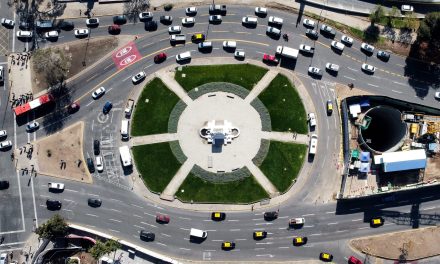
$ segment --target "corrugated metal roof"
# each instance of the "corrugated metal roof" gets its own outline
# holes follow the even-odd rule
[[[383,153],[382,155],[382,159],[383,163],[387,163],[404,161],[419,160],[426,160],[426,153],[424,149],[416,149],[418,150],[400,151],[387,153]]]

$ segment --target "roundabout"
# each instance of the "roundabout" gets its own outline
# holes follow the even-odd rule
[[[66,125],[85,120],[83,157],[93,157],[93,139],[101,140],[105,167],[104,173],[92,173],[94,183],[89,185],[67,180],[65,193],[54,194],[47,191],[47,183],[53,179],[40,175],[31,181],[36,190],[34,195],[26,194],[24,211],[27,231],[36,217],[38,224],[55,214],[42,206],[48,197],[63,200],[63,209],[58,212],[70,222],[83,225],[182,261],[264,262],[297,260],[301,263],[317,260],[321,252],[331,252],[336,263],[345,263],[351,254],[363,259],[364,255],[346,246],[350,238],[408,229],[407,225],[396,224],[391,217],[382,228],[370,229],[368,222],[371,210],[386,210],[390,206],[377,199],[347,203],[336,202],[334,198],[340,185],[340,129],[338,111],[327,117],[324,103],[330,100],[337,102],[336,83],[355,82],[355,86],[369,91],[412,101],[418,101],[403,74],[402,64],[404,59],[393,55],[388,64],[374,58],[364,56],[358,49],[360,42],[355,40],[352,48],[346,48],[342,55],[336,54],[329,48],[331,40],[323,37],[315,42],[304,36],[305,28],[294,26],[298,16],[270,8],[271,14],[285,18],[284,30],[295,36],[287,42],[266,37],[265,32],[267,18],[259,18],[257,28],[241,28],[240,18],[254,12],[252,7],[232,6],[220,25],[207,25],[208,6],[200,8],[193,28],[184,28],[186,35],[206,31],[215,47],[210,54],[198,52],[196,44],[188,43],[171,47],[166,27],[161,24],[155,32],[145,32],[143,25],[134,24],[127,32],[142,36],[134,42],[143,58],[120,70],[108,56],[68,82],[73,98],[83,106],[77,113],[63,119]],[[218,64],[254,64],[267,69],[258,80],[269,73],[273,81],[280,72],[295,86],[305,108],[293,116],[302,117],[289,123],[283,117],[273,113],[285,109],[282,99],[265,95],[267,85],[255,90],[259,82],[252,82],[253,89],[243,86],[250,94],[238,97],[226,91],[214,91],[201,95],[190,91],[204,84],[180,85],[181,89],[175,89],[180,77],[175,80],[170,75],[176,67],[174,56],[189,50],[193,57],[190,63],[204,66]],[[195,164],[208,172],[229,171],[246,166],[255,180],[242,188],[240,184],[232,185],[227,194],[231,196],[254,192],[260,195],[252,201],[234,201],[241,204],[191,203],[190,186],[201,186],[208,189],[208,183],[189,173]],[[267,151],[278,157],[256,165],[252,160],[259,152],[262,139],[287,143],[296,142],[305,147],[308,143],[306,117],[307,112],[316,112],[318,125],[314,133],[319,134],[318,153],[312,163],[305,158],[305,148],[297,150],[303,155],[283,155],[282,146],[271,143]],[[211,169],[208,156],[213,155],[211,146],[199,134],[200,129],[211,120],[228,120],[241,134],[221,149],[225,157],[213,158]],[[263,53],[273,54],[277,45],[297,47],[304,42],[315,46],[315,57],[301,56],[294,62],[282,59],[279,67],[261,63]],[[294,157],[304,162],[301,168],[301,175],[292,186],[292,181],[278,182],[266,172],[273,169],[280,157],[289,162]],[[119,133],[125,102],[128,98],[139,98],[131,122],[131,139],[127,142],[121,141]],[[307,69],[312,63],[323,68],[327,61],[336,61],[343,67],[338,76],[324,74],[322,80],[308,77]],[[136,165],[132,173],[126,174],[121,168],[117,150],[120,145],[131,145]],[[23,145],[32,138],[47,136],[44,129],[58,123],[46,121],[40,130],[29,136],[21,126],[17,128],[18,145]],[[246,61],[235,61],[232,53],[221,49],[221,43],[226,40],[237,40],[237,49],[246,51]],[[267,127],[248,97],[259,98],[270,114],[271,126]],[[208,238],[201,244],[189,243],[190,228],[208,231]],[[411,210],[412,198],[398,197],[393,210],[404,212]],[[363,74],[357,64],[365,60],[378,68],[374,76]],[[148,230],[157,234],[154,242],[146,243],[139,240],[139,230]],[[288,229],[288,219],[302,216],[306,222],[301,229]],[[418,197],[431,197],[423,202],[430,206],[436,206],[438,197],[435,191],[427,191]],[[100,209],[87,206],[85,197],[97,196],[104,201]],[[90,93],[103,85],[108,90],[102,100],[92,100]],[[143,83],[135,86],[130,82],[131,77],[142,70],[148,76]],[[224,222],[215,222],[210,219],[211,212],[221,210],[227,214]],[[161,79],[162,84],[156,82],[156,92],[161,89],[162,93],[152,94],[143,85],[154,81],[154,77]],[[113,108],[105,119],[100,118],[103,104],[108,100],[113,102]],[[170,116],[176,104],[181,105],[179,122],[170,122]],[[170,215],[170,224],[159,224],[154,220],[157,213]],[[161,64],[153,64],[153,56],[166,51],[169,58]],[[262,215],[267,211],[279,211],[278,219],[266,222]],[[293,247],[293,237],[308,237],[307,244],[301,247]],[[220,250],[223,241],[235,241],[235,249],[228,251]],[[253,240],[252,234],[256,231],[267,231],[267,237],[260,241]],[[149,111],[144,123],[139,123],[136,111]],[[166,201],[159,198],[173,181],[178,184],[173,184]],[[177,17],[184,15],[184,9],[176,9],[169,13]],[[176,147],[178,141],[185,160],[175,155]],[[265,184],[258,180],[258,171],[267,176]],[[95,34],[106,34],[105,28],[97,28]],[[17,173],[17,180],[25,187],[28,179],[20,179]],[[153,98],[165,100],[161,108]],[[433,105],[435,101],[427,98],[424,103]],[[141,166],[152,174],[140,173]],[[11,204],[19,204],[19,198],[15,197]],[[22,221],[19,215],[13,217],[15,222]],[[67,35],[62,41],[70,41],[73,37]],[[199,199],[217,193],[210,191]],[[252,189],[255,184],[261,186],[261,190]],[[435,212],[437,208],[430,208],[427,212]],[[136,162],[136,155],[144,159]],[[166,180],[154,182],[158,177]],[[175,178],[181,171],[182,177]],[[144,182],[153,193],[145,188]]]

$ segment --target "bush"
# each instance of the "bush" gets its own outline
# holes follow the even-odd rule
[[[166,4],[165,6],[164,4],[164,9],[165,11],[169,11],[173,8],[173,4]]]

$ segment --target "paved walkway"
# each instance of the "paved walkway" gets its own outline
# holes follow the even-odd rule
[[[272,183],[256,165],[251,161],[249,161],[246,165],[246,166],[255,178],[256,180],[262,188],[264,188],[271,198],[279,195],[279,191],[277,189]]]
[[[185,162],[179,169],[173,178],[167,186],[160,196],[160,198],[164,200],[173,201],[174,199],[174,195],[178,190],[180,186],[186,178],[193,167],[194,163],[191,159],[187,159]]]
[[[268,71],[263,77],[253,88],[246,98],[243,100],[246,102],[251,103],[271,82],[278,74],[278,71],[271,69],[273,70]]]
[[[294,133],[288,132],[267,132],[263,131],[261,136],[265,139],[278,141],[287,142],[297,143],[304,144],[308,144],[309,142],[309,136],[307,135]]]
[[[141,145],[152,144],[166,142],[178,140],[178,136],[179,135],[175,134],[165,133],[167,134],[160,134],[148,135],[144,136],[132,137],[130,140],[130,147]]]
[[[156,73],[156,76],[160,78],[167,87],[172,91],[183,101],[188,105],[192,102],[192,100],[188,95],[187,93],[174,78],[174,72],[172,71],[160,71]]]

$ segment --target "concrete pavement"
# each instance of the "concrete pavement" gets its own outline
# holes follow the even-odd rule
[[[167,134],[158,134],[142,136],[132,137],[131,138],[129,142],[131,147],[139,145],[152,144],[167,142],[178,140],[178,135],[177,133],[173,134],[165,133]]]
[[[156,73],[156,76],[160,78],[166,85],[169,89],[175,93],[178,97],[188,105],[192,102],[192,100],[188,95],[186,92],[174,78],[174,71],[170,70],[168,70],[169,68],[167,70],[163,70]]]
[[[271,131],[273,132],[266,132],[264,131],[262,132],[264,140],[265,139],[278,141],[285,142],[296,143],[308,145],[309,141],[309,136],[307,135],[294,133],[288,132],[277,132]]]
[[[273,69],[272,69],[268,71],[263,77],[253,88],[245,99],[245,102],[251,103],[272,81],[278,74],[278,71]]]
[[[252,174],[257,182],[258,182],[263,189],[268,193],[271,198],[276,196],[279,195],[279,191],[277,189],[272,183],[256,165],[251,161],[246,164],[246,166]]]
[[[182,165],[174,176],[160,196],[161,199],[169,201],[173,201],[175,193],[176,193],[181,185],[189,174],[194,165],[193,161],[191,159],[187,159]]]

